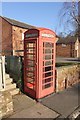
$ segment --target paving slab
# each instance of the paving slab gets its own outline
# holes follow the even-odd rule
[[[80,104],[80,83],[75,85],[74,86],[67,89],[59,93],[57,93],[43,99],[42,99],[41,103],[51,109],[59,113],[62,117],[63,118],[67,118]]]
[[[19,112],[18,112],[8,118],[55,118],[59,116],[59,114],[52,110],[46,107],[39,103],[36,103],[35,105],[27,109],[22,110]]]
[[[21,111],[22,110],[27,109],[35,105],[36,103],[37,102],[33,99],[24,94],[19,94],[21,95],[17,95],[13,96],[13,101],[14,109],[14,113],[17,112]]]
[[[12,118],[55,118],[59,116],[59,114],[54,111],[43,105],[38,102],[37,102],[33,99],[27,96],[27,95],[21,94],[23,95],[17,95],[13,97],[14,111],[12,115],[8,116],[7,120],[9,117],[9,119]]]

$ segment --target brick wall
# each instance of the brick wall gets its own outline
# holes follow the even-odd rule
[[[0,16],[0,54],[1,56],[2,48],[2,20]]]
[[[14,49],[13,55],[18,56],[23,56],[23,52],[15,52],[15,50],[23,50],[24,48],[23,40],[22,36],[24,35],[21,35],[25,33],[24,32],[28,29],[21,28],[16,26],[12,26],[12,35],[13,47],[13,51]]]
[[[24,33],[27,29],[22,28],[15,26],[13,26],[4,19],[5,18],[0,17],[0,24],[1,22],[0,28],[2,28],[2,31],[0,31],[0,51],[4,51],[3,52],[2,54],[5,55],[9,56],[7,55],[23,56],[23,52],[15,52],[15,50],[23,50],[24,46],[22,38],[22,34],[24,34]]]
[[[75,45],[73,44],[68,44],[65,46],[61,44],[57,44],[56,47],[56,55],[62,57],[75,57],[76,56]]]
[[[66,66],[65,68],[65,66],[57,68],[56,71],[56,92],[61,91],[73,85],[74,84],[78,83],[79,81],[80,83],[80,65],[74,65],[70,66]]]
[[[2,41],[1,40],[2,44],[2,49],[3,53],[1,54],[6,55],[11,55],[12,47],[12,36],[11,38],[12,34],[11,36],[12,28],[12,26],[5,20],[0,17],[0,19],[2,26],[2,31],[1,30],[0,32],[2,32]]]

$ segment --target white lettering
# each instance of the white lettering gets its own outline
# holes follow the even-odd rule
[[[42,33],[43,38],[44,37],[48,37],[53,38],[55,36],[51,34]]]
[[[29,37],[37,37],[39,35],[36,33],[32,34],[26,34],[27,39]]]

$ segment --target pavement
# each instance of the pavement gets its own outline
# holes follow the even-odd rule
[[[56,112],[43,105],[42,104],[37,102],[33,99],[27,96],[28,95],[20,94],[22,95],[17,95],[13,97],[14,110],[13,114],[8,117],[9,118],[55,118],[59,116],[60,115]]]
[[[60,118],[66,118],[70,116],[73,112],[74,111],[80,106],[80,83],[78,84],[77,84],[69,88],[68,88],[65,90],[61,92],[54,94],[53,94],[50,96],[43,99],[41,103],[52,110],[53,110],[60,114]]]
[[[13,98],[14,111],[12,115],[9,116],[5,119],[10,118],[8,119],[17,118],[50,118],[58,120],[56,119],[61,118],[65,118],[69,117],[70,118],[74,117],[78,115],[80,115],[80,83],[78,84],[77,84],[61,92],[52,94],[42,99],[41,98],[41,102],[37,102],[33,99],[29,97],[28,96],[23,94],[15,95]],[[75,62],[80,63],[80,60],[76,58],[59,58],[61,57],[57,58],[57,62]]]
[[[80,91],[79,93],[80,89],[80,83],[78,84],[77,84],[63,91],[58,93],[52,94],[42,99],[41,98],[41,102],[37,102],[33,99],[29,97],[28,96],[23,94],[17,95],[13,97],[14,111],[12,115],[8,116],[8,118],[36,118],[51,118],[55,119],[56,117],[56,119],[61,118],[65,118],[77,115],[76,113],[77,113],[80,114]],[[75,111],[76,111],[78,112],[75,113]]]

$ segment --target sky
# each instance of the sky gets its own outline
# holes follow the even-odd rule
[[[2,2],[2,11],[1,15],[6,17],[14,19],[28,24],[39,27],[43,27],[51,29],[57,33],[55,34],[60,34],[58,33],[63,31],[63,29],[59,24],[60,22],[59,13],[62,7],[63,3],[64,2]]]

